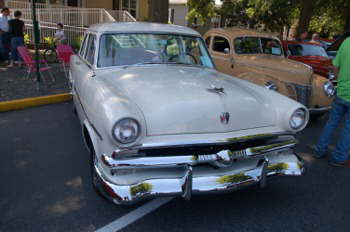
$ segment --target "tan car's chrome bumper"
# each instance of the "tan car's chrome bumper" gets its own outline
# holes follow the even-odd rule
[[[165,178],[163,177],[146,179],[130,185],[119,185],[111,182],[99,169],[95,164],[95,170],[97,174],[99,188],[104,195],[115,203],[124,205],[133,204],[138,201],[161,196],[181,196],[186,199],[190,199],[193,194],[202,194],[228,192],[252,185],[256,184],[260,184],[261,188],[265,186],[267,177],[278,175],[300,176],[304,171],[303,163],[293,151],[291,148],[292,144],[283,144],[279,149],[275,147],[267,146],[265,150],[252,149],[258,153],[248,153],[243,157],[219,155],[193,156],[160,157],[132,158],[121,160],[117,160],[104,155],[101,160],[105,165],[110,167],[112,172],[114,169],[121,170],[146,169],[149,168],[169,168],[170,173],[172,168],[181,168],[183,174],[178,177]],[[203,173],[197,172],[198,164],[210,163],[217,162],[224,164],[231,159],[232,163],[224,167]],[[239,164],[245,160],[251,160],[254,164],[245,165]]]
[[[330,106],[328,107],[313,108],[309,108],[310,115],[311,114],[320,114],[325,113],[331,110],[332,107]]]

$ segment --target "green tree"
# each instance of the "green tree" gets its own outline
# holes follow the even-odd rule
[[[188,0],[187,4],[189,9],[189,11],[187,17],[190,23],[194,22],[196,19],[198,24],[204,24],[208,22],[215,14],[215,0]]]
[[[299,3],[298,0],[249,0],[249,6],[246,11],[249,18],[255,22],[255,27],[261,27],[266,30],[282,33],[285,26],[290,27],[293,23],[295,21],[298,10]]]

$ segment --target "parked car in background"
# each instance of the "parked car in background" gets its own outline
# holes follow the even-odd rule
[[[279,39],[274,34],[239,28],[216,28],[208,31],[204,36],[206,43],[219,71],[254,83],[260,85],[289,97],[300,102],[310,110],[310,113],[321,114],[329,110],[335,93],[335,87],[327,78],[314,73],[310,66],[296,61],[285,58],[282,45]]]
[[[329,80],[335,82],[335,75],[332,68],[332,60],[328,56],[325,50],[322,46],[307,42],[299,42],[294,40],[292,41],[283,41],[283,46],[286,57],[289,59],[295,60],[306,64],[312,67],[315,73],[325,77]]]
[[[91,154],[92,183],[103,195],[117,204],[132,204],[138,201],[159,196],[180,196],[189,200],[193,194],[202,194],[227,192],[255,184],[265,185],[267,177],[279,175],[298,176],[304,172],[303,163],[294,152],[295,140],[294,135],[305,127],[309,117],[307,108],[299,103],[274,92],[253,84],[221,73],[216,70],[204,42],[198,33],[186,27],[161,24],[135,23],[110,23],[91,26],[86,33],[79,54],[72,56],[70,75],[74,105],[82,127],[83,138]],[[89,157],[81,163],[88,163]]]
[[[341,36],[340,36],[326,49],[328,56],[332,59],[334,59],[336,56],[337,52],[343,41],[349,37],[350,37],[350,30],[346,32]]]

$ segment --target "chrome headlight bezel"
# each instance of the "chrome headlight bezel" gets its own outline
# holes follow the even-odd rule
[[[323,90],[326,96],[331,97],[335,95],[336,91],[336,89],[332,82],[328,81],[327,81],[325,82],[324,82],[323,86]]]
[[[119,143],[125,145],[134,143],[139,137],[141,133],[141,128],[139,123],[136,119],[130,118],[122,118],[115,123],[112,129],[112,135],[115,140]],[[130,135],[129,136],[125,135],[125,134],[130,133]],[[124,135],[122,135],[123,131],[124,129]],[[125,131],[125,130],[129,130],[130,131]]]
[[[301,130],[307,125],[309,118],[309,114],[307,110],[303,108],[297,108],[292,114],[289,120],[289,125],[291,129],[296,131]]]
[[[272,81],[267,81],[265,84],[265,88],[266,88],[273,91],[278,91],[278,87],[276,83]]]
[[[333,70],[330,69],[328,73],[328,80],[330,80],[331,81],[335,79],[336,77],[335,72],[334,74]]]

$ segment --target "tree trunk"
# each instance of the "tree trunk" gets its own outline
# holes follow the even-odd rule
[[[302,32],[307,31],[308,31],[309,24],[312,17],[315,4],[315,0],[301,0],[301,11],[299,19],[299,23],[297,31],[297,36],[299,36]]]
[[[4,0],[0,0],[0,8],[6,7],[3,5],[5,5],[4,2]]]
[[[345,23],[344,32],[350,31],[350,4],[349,4],[345,12],[345,17],[344,15]]]
[[[169,17],[168,19],[169,9],[169,1],[167,0],[149,0],[149,18],[151,22],[164,23],[168,23]]]

